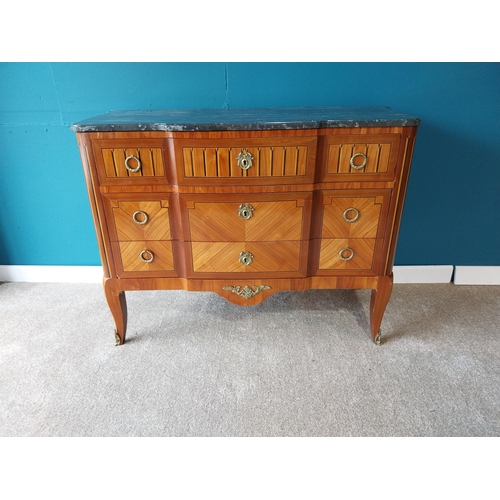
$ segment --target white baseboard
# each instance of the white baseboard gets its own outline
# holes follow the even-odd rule
[[[500,266],[455,266],[454,284],[461,285],[500,285]]]
[[[394,284],[411,283],[450,283],[453,275],[453,265],[438,265],[436,266],[394,266],[393,270],[394,280]]]
[[[101,266],[14,266],[0,265],[0,281],[23,282],[56,282],[79,283],[102,283],[103,270]],[[445,266],[395,266],[393,270],[395,283],[450,283],[453,271],[453,266],[447,265]]]
[[[0,265],[0,281],[21,282],[55,282],[78,283],[102,283],[103,271],[101,266],[44,266]]]

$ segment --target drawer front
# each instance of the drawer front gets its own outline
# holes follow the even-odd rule
[[[322,200],[323,212],[320,238],[326,239],[349,238],[380,238],[384,236],[391,191],[387,190],[374,190],[356,191],[354,195],[345,189],[344,191],[324,191]]]
[[[211,139],[179,139],[174,141],[178,177],[183,183],[194,184],[222,181],[227,184],[253,184],[304,183],[313,181],[317,139],[313,137],[287,137],[283,138]]]
[[[325,239],[321,240],[319,260],[319,271],[370,271],[374,274],[378,271],[375,256],[383,240],[378,240],[373,238],[361,239]]]
[[[154,240],[170,240],[171,236],[169,210],[169,200],[108,200],[108,210],[111,214],[110,219],[112,223],[110,229],[110,240],[115,241]]]
[[[163,151],[163,139],[104,139],[93,141],[93,148],[100,181],[101,185],[120,184],[130,184],[167,183],[166,168]]]
[[[193,270],[196,273],[239,273],[300,272],[301,241],[264,242],[191,242]]]
[[[269,201],[270,195],[217,195],[209,197],[203,195],[187,197],[182,197],[187,215],[188,225],[188,232],[185,236],[185,241],[260,241],[299,240],[308,238],[311,193],[293,196],[276,194],[271,196],[276,201]]]
[[[114,243],[115,255],[121,264],[121,270],[126,273],[137,272],[174,271],[174,261],[171,241],[126,241]]]
[[[394,180],[401,139],[400,134],[380,134],[378,135],[342,135],[326,137],[326,163],[324,180],[354,180],[359,181]]]

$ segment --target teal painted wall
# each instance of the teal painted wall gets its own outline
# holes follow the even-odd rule
[[[138,109],[309,106],[356,106],[385,105],[421,118],[396,257],[396,265],[500,265],[500,64],[494,63],[0,63],[0,265],[96,265],[100,263],[76,140],[69,128],[70,123],[115,109]]]

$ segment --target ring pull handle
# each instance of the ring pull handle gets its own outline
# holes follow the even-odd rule
[[[145,225],[148,221],[148,214],[144,212],[139,210],[135,212],[134,212],[132,216],[134,223],[138,224],[139,225]],[[136,217],[139,215],[141,216],[141,220],[140,220]]]
[[[359,216],[359,212],[356,208],[350,207],[344,211],[343,216],[344,220],[349,223],[352,223],[358,220]],[[354,212],[354,216],[353,217],[349,217],[349,212]]]
[[[125,166],[128,171],[133,173],[138,172],[141,168],[141,162],[139,158],[133,155],[129,155],[125,160]],[[137,167],[134,168],[129,165],[129,161],[132,159],[135,160],[137,163]]]
[[[253,255],[249,252],[241,252],[239,255],[239,259],[240,263],[246,266],[250,265],[252,263]]]
[[[253,211],[254,209],[251,204],[243,205],[243,204],[239,206],[238,210],[238,214],[242,219],[246,220],[250,219],[253,215]]]
[[[149,250],[145,249],[140,253],[140,257],[142,261],[146,263],[150,263],[153,262],[154,258],[154,254]],[[150,257],[148,259],[146,256],[148,253]]]
[[[343,261],[351,261],[354,256],[354,251],[353,249],[349,247],[344,247],[339,253],[339,258]],[[349,256],[344,256],[344,252],[349,252],[351,253],[347,255]]]
[[[365,168],[367,161],[367,157],[365,154],[361,153],[357,153],[353,155],[350,160],[350,165],[353,169],[358,170]],[[363,158],[363,162],[359,165],[355,165],[354,163],[354,159],[359,156]]]
[[[254,158],[252,154],[250,153],[245,149],[244,149],[238,154],[237,158],[237,162],[239,167],[244,170],[247,170],[252,166]]]

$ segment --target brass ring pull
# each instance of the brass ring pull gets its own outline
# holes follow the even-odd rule
[[[252,263],[253,255],[249,252],[241,252],[239,255],[239,259],[240,263],[246,266],[250,265]]]
[[[141,168],[141,162],[139,158],[133,155],[129,155],[125,160],[125,166],[127,169],[129,171],[134,173],[139,171]],[[137,164],[137,168],[133,168],[127,163],[132,159],[136,160]]]
[[[148,214],[144,212],[139,210],[135,212],[134,212],[132,216],[134,223],[138,224],[139,225],[145,225],[148,221]],[[143,219],[142,220],[138,220],[137,217],[137,215],[141,215]]]
[[[245,149],[244,149],[238,154],[237,158],[237,162],[239,167],[244,170],[247,170],[252,166],[254,158],[252,154],[250,153]]]
[[[355,222],[359,217],[359,211],[355,208],[351,207],[347,209],[346,209],[343,214],[343,217],[346,222],[351,223]],[[349,218],[348,216],[349,212],[354,212],[354,217]]]
[[[254,209],[251,204],[243,205],[243,204],[239,206],[238,210],[238,214],[242,219],[246,220],[250,219],[253,215],[253,211]]]
[[[357,153],[353,155],[350,160],[350,165],[353,169],[358,170],[359,170],[363,169],[366,165],[367,161],[367,157],[365,154],[361,153]],[[362,164],[358,165],[355,165],[354,163],[354,159],[359,156],[360,156],[364,159],[363,160]]]
[[[344,261],[351,261],[354,256],[354,251],[353,249],[349,247],[344,247],[339,253],[339,258]],[[349,251],[350,253],[351,254],[347,257],[344,257],[343,255],[345,251]]]
[[[150,263],[153,262],[154,258],[154,254],[150,251],[146,249],[140,253],[140,257],[142,261],[146,263]],[[148,260],[145,256],[145,254],[149,254],[150,256],[150,258]]]

